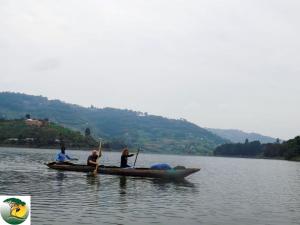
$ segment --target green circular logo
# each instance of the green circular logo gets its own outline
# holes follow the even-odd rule
[[[15,225],[23,223],[27,219],[29,214],[29,209],[27,204],[19,199],[15,198],[10,198],[2,202],[0,210],[1,214],[1,215],[4,221],[8,223],[8,224]]]

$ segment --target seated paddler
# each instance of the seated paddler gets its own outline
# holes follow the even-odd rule
[[[72,160],[77,160],[79,159],[73,158],[72,158],[68,155],[67,155],[65,151],[66,149],[64,145],[62,147],[61,145],[61,150],[56,156],[55,161],[59,163],[68,163]]]
[[[99,151],[95,150],[93,150],[91,154],[91,156],[90,154],[87,160],[87,165],[90,166],[96,166],[98,162],[97,161],[98,158],[101,157],[101,151],[100,153],[100,157],[99,155]]]
[[[125,168],[130,167],[128,164],[128,157],[131,157],[135,155],[133,154],[129,154],[129,150],[126,148],[124,149],[123,149],[121,157],[121,161],[120,166],[121,168]]]

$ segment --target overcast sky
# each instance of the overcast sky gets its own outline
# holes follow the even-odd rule
[[[0,91],[12,91],[45,96],[87,106],[126,108],[174,118],[185,118],[201,126],[217,128],[235,128],[286,139],[300,134],[300,0],[120,0],[0,0]]]

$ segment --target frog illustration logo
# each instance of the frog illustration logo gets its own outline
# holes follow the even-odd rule
[[[29,214],[29,210],[28,205],[24,202],[17,198],[9,198],[2,202],[4,203],[2,207],[1,208],[1,215],[5,222],[9,223],[7,224],[15,225],[23,223],[27,219]]]

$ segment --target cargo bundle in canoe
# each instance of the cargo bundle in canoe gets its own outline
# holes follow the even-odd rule
[[[167,170],[162,170],[146,168],[124,168],[109,166],[100,166],[97,172],[101,174],[118,175],[123,176],[146,177],[154,178],[169,179],[182,179],[190,175],[199,171],[201,169],[193,168],[188,168],[180,167]],[[64,171],[88,172],[94,172],[95,167],[85,165],[73,164],[64,164],[52,162],[47,164],[46,164],[49,168]]]

